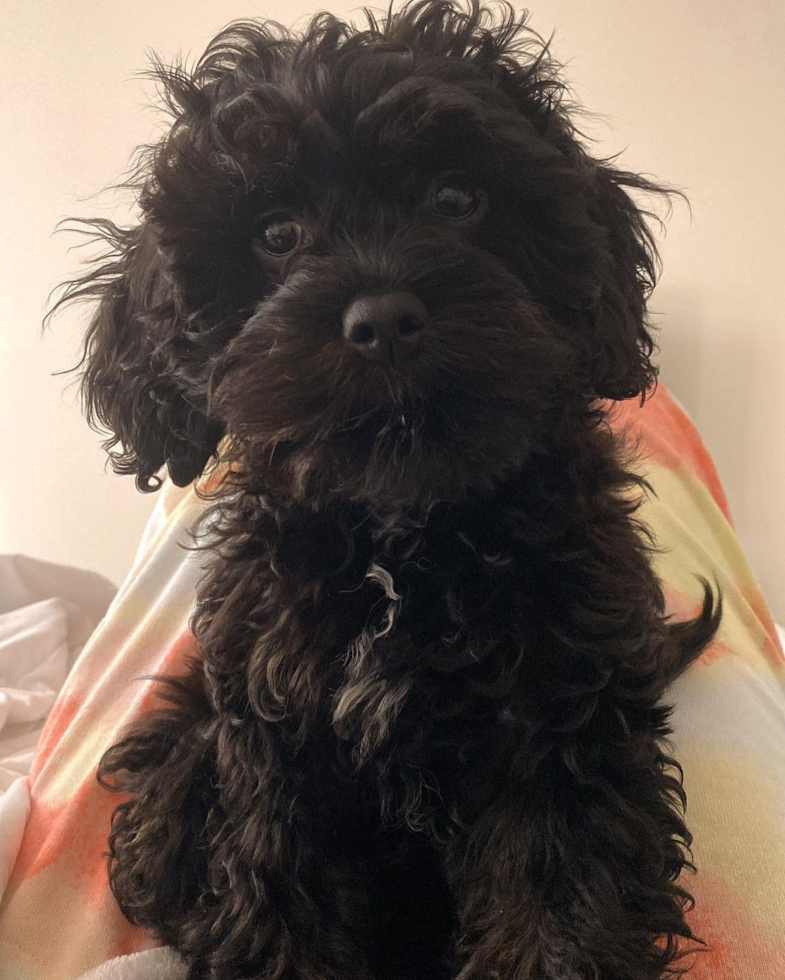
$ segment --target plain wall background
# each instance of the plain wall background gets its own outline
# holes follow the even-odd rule
[[[553,47],[579,100],[599,117],[592,124],[599,154],[621,152],[620,165],[665,179],[689,193],[693,213],[678,204],[662,245],[664,273],[651,305],[662,328],[662,376],[694,417],[724,479],[736,525],[776,616],[785,620],[785,410],[785,5],[779,0],[540,0],[532,10],[531,24],[545,36],[556,30]],[[0,16],[4,69],[1,127],[0,322],[0,551],[15,551],[100,571],[119,582],[126,573],[154,498],[136,493],[132,479],[107,473],[99,436],[87,429],[68,378],[51,374],[75,364],[87,311],[71,309],[55,318],[52,330],[42,337],[39,329],[50,289],[79,270],[78,236],[52,233],[57,221],[69,215],[127,218],[128,200],[96,193],[120,177],[135,146],[160,134],[164,117],[148,108],[155,89],[135,73],[147,67],[149,47],[169,59],[181,51],[195,59],[215,32],[237,17],[271,17],[287,24],[318,9],[318,0],[166,0],[113,0],[112,4],[86,0],[4,0]],[[360,9],[341,0],[325,4],[342,16]]]

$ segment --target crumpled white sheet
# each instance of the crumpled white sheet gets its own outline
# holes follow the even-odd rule
[[[0,899],[2,899],[18,854],[27,820],[30,812],[30,796],[27,778],[21,777],[14,781],[8,791],[0,796]]]
[[[162,947],[130,955],[116,958],[104,963],[82,975],[78,980],[185,980],[187,969],[182,959],[169,947]]]
[[[4,891],[19,848],[30,808],[27,778],[43,726],[68,673],[85,643],[107,610],[117,590],[111,582],[97,574],[20,555],[0,555],[0,898]]]
[[[0,793],[5,792],[16,779],[29,773],[41,729],[73,663],[87,640],[106,612],[117,591],[114,585],[99,574],[19,555],[0,555]]]

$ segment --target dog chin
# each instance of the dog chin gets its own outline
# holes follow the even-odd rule
[[[380,409],[361,426],[347,424],[320,441],[301,442],[289,439],[265,437],[246,429],[230,434],[229,446],[238,481],[257,492],[270,492],[282,502],[290,500],[315,511],[336,500],[362,504],[377,512],[425,514],[438,502],[461,502],[472,496],[492,493],[499,482],[525,466],[532,453],[532,442],[519,427],[514,429],[498,425],[449,431],[440,413],[398,405]]]

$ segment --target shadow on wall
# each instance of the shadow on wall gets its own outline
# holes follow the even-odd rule
[[[749,322],[729,311],[720,323],[716,314],[704,309],[699,293],[673,288],[657,291],[652,304],[652,320],[659,327],[660,377],[682,404],[697,426],[714,460],[725,489],[737,532],[748,552],[749,560],[771,598],[774,583],[766,581],[766,563],[760,551],[760,515],[754,505],[768,476],[761,468],[761,458],[752,451],[760,437],[760,420],[756,423],[755,400],[760,381],[756,367],[766,355],[761,348],[759,323]]]
[[[658,325],[660,377],[691,415],[713,457],[728,495],[732,514],[740,522],[745,515],[745,476],[752,464],[749,449],[753,435],[753,421],[745,394],[753,389],[756,379],[755,325],[740,322],[719,324],[705,314],[699,294],[671,288],[657,292],[652,311],[653,322]]]

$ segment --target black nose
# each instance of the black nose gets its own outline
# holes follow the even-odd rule
[[[343,316],[343,336],[350,345],[368,359],[396,365],[415,351],[420,345],[427,326],[428,314],[424,304],[413,294],[404,290],[382,294],[357,297],[346,309]]]

